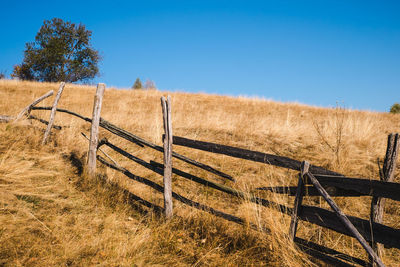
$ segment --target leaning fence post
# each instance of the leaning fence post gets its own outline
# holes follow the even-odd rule
[[[298,215],[301,211],[302,200],[303,198],[305,186],[304,188],[304,181],[303,181],[305,173],[307,173],[309,169],[309,164],[307,161],[303,161],[301,165],[296,193],[294,204],[293,212],[291,216],[291,221],[289,231],[289,238],[293,241],[294,241],[296,234],[297,227],[298,221]]]
[[[380,172],[380,181],[392,182],[394,178],[394,172],[396,167],[396,163],[398,155],[399,143],[399,133],[393,134],[392,133],[388,135],[387,146],[383,167],[382,172]],[[371,203],[371,212],[370,216],[371,226],[373,222],[380,223],[383,221],[384,208],[385,204],[385,198],[373,197]],[[383,253],[383,246],[375,242],[370,242],[371,246],[377,255],[381,257]],[[371,257],[369,262],[373,263]]]
[[[345,226],[348,231],[353,235],[366,251],[373,261],[380,267],[385,266],[381,260],[368,243],[351,222],[326,191],[312,173],[308,172],[305,174],[310,181],[314,186],[319,193],[326,201],[336,214],[341,223]]]
[[[50,116],[46,131],[45,132],[42,142],[42,144],[45,144],[50,134],[50,132],[54,122],[56,110],[58,103],[62,93],[65,86],[65,82],[61,82],[58,92],[56,96],[52,107]]]
[[[15,120],[16,121],[17,121],[23,117],[27,112],[28,116],[32,108],[33,107],[46,98],[51,96],[52,94],[53,96],[53,90],[50,90],[50,91],[43,95],[38,98],[29,105],[24,108],[17,116]]]
[[[96,170],[96,156],[98,141],[98,135],[100,119],[100,115],[102,104],[102,99],[104,94],[105,88],[105,83],[98,83],[96,93],[94,98],[94,102],[92,118],[90,137],[88,156],[88,172],[89,176],[94,177]]]
[[[171,109],[171,99],[169,95],[166,101],[165,97],[161,97],[161,102],[163,114],[164,134],[163,142],[164,152],[164,175],[163,179],[164,187],[164,204],[165,214],[166,218],[171,218],[173,215],[172,190],[172,180],[171,182],[172,174],[172,132]]]

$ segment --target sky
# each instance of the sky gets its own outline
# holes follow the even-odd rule
[[[298,102],[311,105],[329,107],[341,106],[346,108],[387,112],[393,103],[400,101],[400,1],[355,1],[351,0],[279,1],[206,1],[101,1],[2,1],[0,21],[2,32],[0,39],[0,71],[11,74],[13,66],[22,62],[25,43],[32,41],[44,21],[57,17],[70,22],[84,24],[92,33],[92,46],[100,51],[103,59],[100,65],[100,77],[94,79],[92,83],[103,82],[108,86],[130,88],[138,76],[143,82],[151,78],[160,90],[194,92],[201,92],[223,95],[259,97],[286,102]]]

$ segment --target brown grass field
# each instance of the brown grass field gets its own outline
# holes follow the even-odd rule
[[[76,166],[85,161],[88,143],[79,132],[89,133],[89,124],[67,114],[56,113],[56,125],[67,126],[60,130],[53,130],[50,142],[42,147],[41,142],[45,126],[39,122],[26,120],[0,124],[0,266],[241,266],[320,266],[324,264],[306,256],[293,245],[287,237],[290,217],[175,176],[173,178],[173,190],[189,198],[217,209],[240,217],[267,230],[257,231],[221,219],[174,201],[174,218],[168,221],[144,207],[128,202],[122,193],[123,188],[159,206],[163,206],[162,195],[98,163],[98,173],[117,186],[91,179],[80,173]],[[400,115],[335,108],[322,108],[293,103],[281,103],[262,99],[199,94],[161,92],[156,90],[147,91],[119,90],[110,88],[105,91],[102,112],[103,118],[141,137],[160,145],[163,131],[160,97],[169,94],[172,98],[173,135],[240,147],[304,160],[350,176],[378,179],[377,158],[384,159],[387,135],[400,130]],[[297,184],[297,173],[272,166],[175,146],[174,150],[196,160],[206,163],[237,178],[236,184],[174,159],[174,166],[204,178],[234,187],[292,207],[294,198],[255,190],[259,186],[288,186]],[[52,89],[56,92],[59,84],[0,80],[0,114],[14,116],[37,97]],[[367,260],[366,253],[355,239],[300,221],[297,236]],[[95,87],[67,84],[59,104],[59,108],[65,108],[91,117]],[[370,197],[346,198],[336,197],[335,201],[347,214],[369,219]],[[162,161],[162,154],[133,144],[102,130],[99,135],[143,159]],[[122,166],[134,173],[162,184],[162,177],[157,175],[103,147]],[[398,203],[387,201],[383,224],[400,229],[400,209]],[[387,266],[400,266],[400,254],[398,249],[385,249],[383,260]],[[303,201],[329,209],[328,205],[318,197],[306,197]],[[32,114],[48,120],[49,111],[32,111]],[[38,106],[51,106],[54,96],[46,100]],[[395,181],[400,182],[400,172],[397,168]]]

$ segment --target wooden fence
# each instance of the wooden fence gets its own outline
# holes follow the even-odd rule
[[[94,101],[92,120],[88,118],[69,110],[56,108],[65,85],[62,83],[52,107],[36,107],[40,101],[52,95],[51,91],[37,99],[21,111],[16,118],[8,116],[0,116],[0,121],[19,120],[24,116],[30,119],[34,119],[48,125],[43,140],[44,145],[47,140],[51,129],[61,129],[61,127],[53,125],[56,112],[66,113],[91,123],[88,158],[88,174],[94,176],[96,172],[96,160],[108,167],[120,172],[129,178],[144,184],[164,194],[164,205],[163,209],[139,197],[134,197],[137,201],[149,207],[155,207],[159,210],[163,210],[167,218],[171,218],[173,214],[173,199],[238,224],[246,224],[243,219],[189,199],[172,191],[172,173],[189,180],[239,198],[245,199],[262,206],[274,209],[291,217],[291,223],[289,229],[289,236],[298,247],[307,253],[319,259],[339,266],[368,265],[385,266],[380,258],[382,253],[383,246],[400,249],[400,230],[382,224],[384,204],[384,198],[400,201],[400,184],[393,182],[399,145],[399,134],[389,134],[387,149],[383,166],[379,174],[381,180],[374,180],[358,178],[351,178],[327,169],[286,157],[219,144],[180,137],[172,135],[171,104],[171,98],[161,98],[164,126],[163,147],[145,140],[105,120],[100,117],[102,99],[105,88],[105,84],[98,84]],[[229,180],[235,182],[233,177],[208,165],[174,152],[172,148],[173,145],[186,147],[289,169],[299,171],[298,185],[294,187],[262,187],[257,190],[265,190],[280,194],[287,194],[295,197],[294,207],[292,208],[259,197],[194,175],[172,167],[172,158],[178,159]],[[296,231],[299,220],[304,221],[333,230],[339,233],[356,238],[366,251],[369,257],[368,262],[306,240],[296,237]],[[164,164],[153,161],[145,161],[116,146],[104,138],[99,140],[99,126],[115,135],[142,147],[146,146],[164,154]],[[96,153],[102,146],[106,146],[125,157],[158,174],[163,176],[163,186],[145,178],[136,175],[121,166],[106,154],[107,160]],[[345,215],[332,198],[332,196],[351,197],[372,196],[370,220]],[[302,204],[302,199],[307,196],[322,196],[327,202],[332,210]],[[47,110],[51,111],[49,122],[30,114],[32,110]],[[258,229],[255,225],[250,224],[251,228]]]

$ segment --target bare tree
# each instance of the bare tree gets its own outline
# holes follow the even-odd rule
[[[153,89],[157,89],[155,84],[154,81],[153,81],[149,79],[147,79],[145,83],[145,89],[149,90]]]

